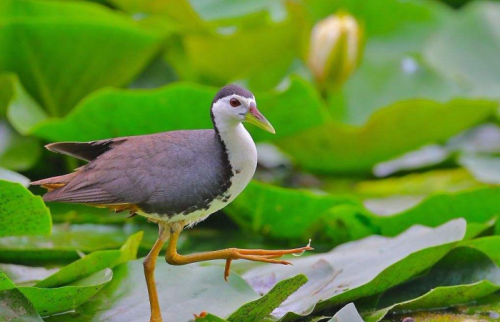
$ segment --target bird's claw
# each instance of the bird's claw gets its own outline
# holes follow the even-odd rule
[[[284,255],[291,254],[296,256],[300,256],[306,251],[315,249],[310,246],[311,241],[310,239],[307,246],[299,248],[287,250],[261,250],[239,249],[235,249],[231,257],[231,258],[226,259],[226,263],[224,273],[224,278],[227,282],[230,272],[230,268],[232,260],[243,259],[252,261],[269,263],[274,264],[293,265],[291,262],[277,259]]]
[[[205,317],[209,314],[205,311],[203,311],[199,314],[194,314],[195,319],[200,319]]]

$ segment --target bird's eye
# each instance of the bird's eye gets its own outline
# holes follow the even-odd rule
[[[233,107],[237,107],[241,105],[240,101],[239,100],[235,98],[231,98],[230,101],[230,105]]]

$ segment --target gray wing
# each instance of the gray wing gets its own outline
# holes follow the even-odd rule
[[[145,136],[129,137],[116,146],[102,154],[80,170],[65,187],[51,191],[44,196],[45,200],[103,205],[116,204],[134,204],[146,212],[170,215],[190,212],[199,209],[205,209],[212,200],[223,195],[229,187],[232,173],[224,147],[213,130],[198,130],[196,131],[177,131]]]
[[[124,141],[128,138],[118,138],[116,139],[111,139],[95,141],[87,142],[62,142],[49,144],[44,147],[53,152],[64,154],[83,160],[87,161],[91,161],[103,154]]]

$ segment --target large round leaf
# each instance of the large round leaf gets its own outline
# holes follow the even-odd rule
[[[500,80],[498,76],[500,72],[500,64],[494,63],[498,58],[498,53],[500,49],[500,4],[493,2],[475,2],[457,13],[457,15],[438,31],[425,49],[425,58],[436,70],[467,87],[477,96],[500,98]]]
[[[434,229],[424,228],[420,226],[413,227],[395,238],[388,238],[373,236],[360,241],[349,243],[338,247],[328,253],[315,255],[299,259],[292,260],[294,266],[286,269],[278,269],[268,266],[259,267],[249,271],[243,276],[258,291],[265,292],[280,280],[301,273],[305,274],[309,280],[305,285],[292,295],[277,309],[272,313],[275,317],[280,318],[286,315],[300,316],[310,314],[315,308],[319,310],[328,308],[382,292],[422,272],[431,267],[451,250],[455,244],[464,237],[465,229],[465,220],[455,220]]]
[[[82,279],[71,283],[65,286],[56,288],[49,288],[27,287],[23,286],[18,288],[28,299],[32,303],[39,314],[43,316],[64,312],[71,310],[86,302],[90,298],[96,294],[112,279],[113,273],[110,269],[105,269]]]
[[[491,259],[479,251],[463,246],[453,250],[439,262],[424,276],[396,287],[376,298],[376,303],[369,303],[374,306],[374,312],[365,313],[365,321],[370,322],[380,321],[389,311],[406,312],[427,309],[436,309],[459,304],[464,304],[493,293],[500,289],[500,268],[494,264]],[[364,311],[371,311],[367,300],[364,304]]]
[[[442,141],[457,133],[484,121],[493,115],[496,103],[488,101],[456,99],[447,103],[440,103],[428,100],[407,100],[396,103],[374,113],[367,123],[358,127],[332,122],[311,129],[276,141],[277,145],[292,156],[303,167],[311,171],[323,173],[352,173],[361,172],[368,173],[375,164],[395,157],[405,152],[410,151],[429,143]]]
[[[178,322],[186,322],[193,319],[193,314],[199,314],[203,311],[208,311],[219,316],[227,316],[249,301],[257,300],[258,296],[241,277],[232,273],[227,284],[223,279],[223,268],[211,266],[204,267],[196,264],[178,267],[170,266],[163,260],[159,258],[155,273],[163,319],[167,321]],[[149,318],[150,310],[142,260],[137,260],[115,268],[114,277],[110,284],[96,296],[76,310],[76,314],[47,319],[51,322],[60,321],[111,322],[115,321],[126,322],[134,322]]]
[[[52,224],[49,210],[39,196],[35,196],[20,184],[7,181],[0,180],[0,237],[6,236],[23,235],[33,235],[38,234],[42,235],[50,233]]]
[[[160,34],[139,27],[131,20],[91,3],[63,3],[23,0],[9,0],[1,2],[0,11],[0,20],[3,26],[0,31],[0,47],[2,54],[0,61],[0,71],[17,73],[23,84],[38,102],[52,115],[62,115],[68,112],[78,101],[89,93],[104,86],[121,86],[130,81],[144,66],[157,50],[162,38]]]

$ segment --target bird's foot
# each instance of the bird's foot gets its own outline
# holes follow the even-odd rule
[[[233,260],[241,259],[259,262],[263,262],[267,263],[287,265],[292,265],[292,263],[288,261],[277,259],[285,255],[290,254],[298,256],[309,250],[313,250],[309,243],[307,246],[299,248],[284,250],[270,250],[254,249],[256,250],[248,249],[234,249],[231,258],[226,259],[226,264],[224,274],[224,278],[227,282],[230,271],[230,267]]]
[[[207,317],[208,313],[205,311],[203,311],[199,314],[194,314],[195,319],[201,319]]]

